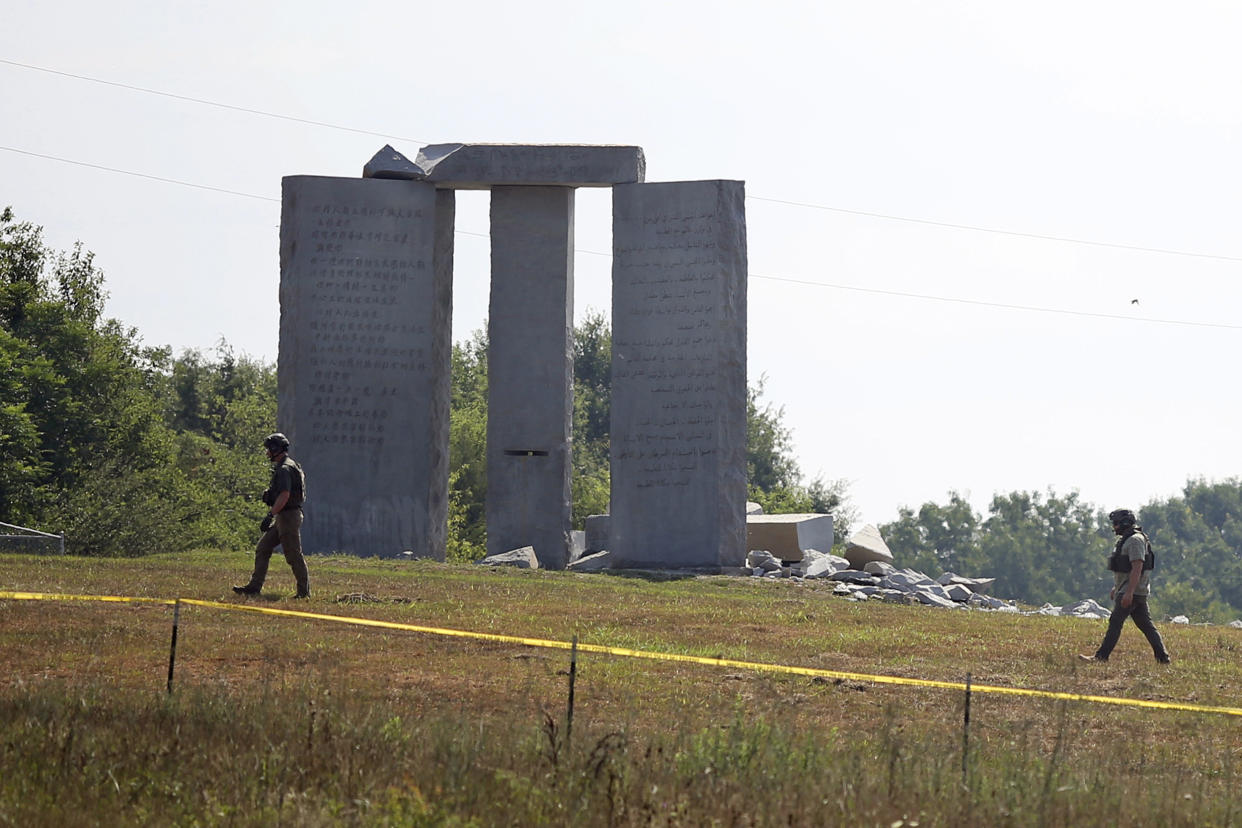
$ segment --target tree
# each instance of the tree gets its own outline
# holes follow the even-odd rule
[[[173,361],[169,349],[142,348],[136,331],[104,316],[104,275],[79,243],[68,253],[54,253],[43,244],[41,228],[16,220],[9,208],[0,213],[0,520],[65,532],[67,550],[84,555],[132,555],[202,546],[249,546],[266,470],[256,455],[261,438],[274,424],[276,389],[274,368],[234,354],[225,342],[218,344],[214,360],[192,351]]]
[[[55,254],[43,245],[41,228],[15,221],[10,208],[0,213],[0,341],[7,380],[0,389],[6,438],[0,477],[7,485],[0,513],[67,533],[67,549],[88,554],[121,554],[165,548],[176,533],[168,510],[158,512],[147,493],[178,492],[177,473],[166,463],[172,440],[151,390],[145,357],[135,332],[103,317],[103,274],[94,267],[93,256],[77,244],[70,254]],[[162,519],[147,520],[150,513],[163,515]]]
[[[487,484],[486,452],[488,387],[487,358],[488,341],[484,331],[476,331],[470,340],[453,346],[451,356],[449,487],[447,554],[449,560],[466,562],[478,559],[486,553],[486,522],[485,503]]]
[[[608,513],[610,504],[610,470],[611,374],[612,344],[608,320],[599,311],[590,311],[573,332],[574,381],[572,463],[572,525],[582,528],[588,515]]]
[[[900,508],[898,520],[881,527],[881,533],[894,553],[909,561],[908,566],[924,572],[951,571],[964,574],[979,564],[980,518],[963,496],[951,491],[949,503],[943,506],[930,502],[923,504],[917,514],[907,507]]]

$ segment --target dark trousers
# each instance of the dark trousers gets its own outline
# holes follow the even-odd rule
[[[1167,661],[1169,657],[1160,635],[1151,619],[1146,596],[1134,596],[1128,609],[1122,605],[1120,596],[1116,600],[1110,616],[1108,628],[1104,639],[1095,655],[1098,660],[1107,660],[1119,639],[1125,620],[1129,617],[1142,632],[1151,646],[1156,659],[1162,662]]]
[[[255,553],[255,567],[248,585],[250,589],[259,590],[265,581],[270,559],[276,547],[280,545],[286,561],[292,569],[296,581],[298,594],[303,595],[309,594],[309,583],[308,570],[301,548],[300,529],[302,524],[303,516],[300,509],[285,509],[276,515],[273,526],[266,531],[258,542]]]

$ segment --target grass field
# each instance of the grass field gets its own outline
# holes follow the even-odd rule
[[[564,651],[192,606],[181,608],[174,693],[166,692],[172,609],[158,604],[5,601],[0,610],[0,825],[168,824],[203,825],[1228,825],[1240,823],[1235,768],[1242,756],[1242,717],[980,693],[972,694],[966,747],[963,692],[583,653],[577,665],[572,737],[566,727],[569,655]],[[205,552],[122,560],[0,556],[0,590],[196,599],[547,639],[853,672],[990,685],[1232,707],[1242,706],[1241,630],[1160,624],[1175,664],[1157,666],[1142,636],[1131,626],[1108,665],[1082,665],[1074,656],[1098,645],[1105,622],[851,602],[832,596],[828,584],[723,577],[665,578],[513,570],[346,558],[311,558],[312,600],[292,601],[293,579],[277,555],[264,597],[241,600],[228,587],[248,575],[249,558],[241,553]]]

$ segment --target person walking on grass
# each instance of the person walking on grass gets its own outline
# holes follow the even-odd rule
[[[1118,509],[1109,514],[1114,533],[1119,536],[1114,551],[1109,560],[1109,568],[1114,574],[1115,585],[1109,595],[1114,603],[1105,637],[1094,655],[1079,655],[1080,659],[1092,662],[1106,662],[1117,643],[1127,616],[1131,618],[1147,639],[1158,662],[1168,665],[1171,660],[1160,635],[1151,618],[1148,605],[1151,572],[1154,562],[1149,540],[1138,524],[1134,512],[1128,509]]]
[[[296,580],[296,598],[310,598],[308,569],[302,552],[300,533],[303,518],[302,508],[306,495],[305,476],[300,465],[287,454],[291,442],[281,433],[274,433],[265,438],[264,445],[268,458],[272,463],[272,472],[268,488],[262,496],[263,502],[269,506],[269,511],[260,524],[262,534],[256,548],[254,569],[248,584],[232,587],[235,593],[246,595],[258,595],[265,581],[270,558],[279,544]]]

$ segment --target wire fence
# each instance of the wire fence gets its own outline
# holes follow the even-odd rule
[[[0,522],[0,553],[37,554],[65,554],[65,538],[63,534],[54,534],[6,523]]]
[[[188,598],[164,599],[159,598],[0,591],[0,600],[57,601],[94,601],[120,603],[156,603],[174,607],[172,642],[169,665],[168,688],[172,692],[177,632],[181,606],[186,605],[226,611],[256,613],[360,626],[566,651],[572,651],[575,661],[579,653],[592,653],[621,657],[696,664],[779,674],[796,675],[898,686],[931,688],[975,694],[991,694],[1083,702],[1123,707],[1155,709],[1242,717],[1242,707],[1223,706],[1086,694],[972,683],[968,674],[964,682],[957,682],[855,672],[642,650],[579,642],[575,636],[573,642],[451,629],[386,621],[375,619],[272,608]]]

